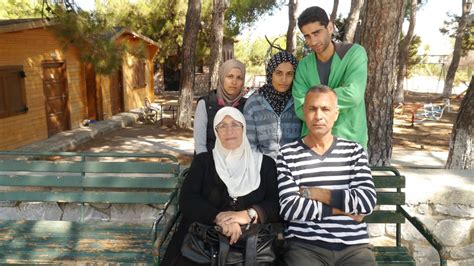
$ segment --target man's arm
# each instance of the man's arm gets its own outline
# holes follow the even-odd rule
[[[314,200],[320,201],[334,208],[339,210],[344,214],[361,214],[368,215],[372,212],[376,204],[376,193],[367,159],[365,151],[359,146],[360,150],[356,153],[357,159],[354,166],[355,175],[352,179],[349,185],[349,189],[341,190],[332,190],[314,187],[308,188],[310,198]],[[333,210],[333,214],[342,214],[337,211]]]
[[[338,99],[338,105],[341,110],[348,109],[361,104],[364,100],[367,81],[367,64],[368,60],[367,55],[365,49],[361,46],[358,45],[353,47],[354,51],[350,55],[348,54],[345,56],[351,56],[351,60],[347,63],[347,67],[344,73],[340,84],[338,84],[338,87],[333,88],[337,95]]]
[[[314,187],[301,187],[300,190],[300,194],[304,195],[305,197],[309,198],[313,200],[320,201],[327,205],[330,205],[331,201],[331,190],[327,189],[320,188]],[[332,210],[332,215],[345,215],[350,217],[354,220],[358,222],[362,222],[365,215],[359,215],[347,213],[339,209],[333,207]],[[309,191],[304,191],[307,190]]]
[[[296,220],[302,221],[321,220],[323,218],[332,214],[332,208],[320,201],[312,200],[301,196],[299,192],[299,187],[296,183],[282,153],[280,152],[277,159],[278,182],[278,186],[280,206],[280,214],[285,221]]]

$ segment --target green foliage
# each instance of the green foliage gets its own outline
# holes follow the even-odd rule
[[[345,26],[347,19],[348,18],[343,18],[341,14],[335,19],[334,23],[336,28],[334,33],[333,36],[334,39],[340,42],[343,42],[344,37],[345,33]]]
[[[404,18],[405,20],[409,20],[410,17],[411,1],[406,1],[405,5],[404,14]],[[428,0],[417,0],[417,5],[416,10],[418,11],[422,10],[425,6],[427,4]]]
[[[235,45],[235,53],[236,59],[240,60],[246,66],[247,76],[254,75],[261,75],[265,73],[264,60],[266,51],[268,47],[268,44],[265,39],[258,39],[253,41],[249,39],[239,41]]]
[[[187,6],[187,0],[138,0],[130,4],[128,0],[96,0],[96,4],[97,12],[108,18],[112,24],[117,25],[126,26],[156,41],[159,45],[158,62],[163,63],[170,56],[175,55],[179,55],[182,44]],[[226,19],[225,38],[233,38],[238,35],[243,27],[252,23],[265,13],[277,6],[278,0],[232,0],[226,14]],[[207,64],[209,60],[211,42],[212,0],[202,0],[201,23],[201,27],[196,44],[196,56],[198,61],[202,64]]]
[[[210,60],[210,51],[212,36],[212,1],[202,1],[201,12],[201,28],[198,34],[198,38],[195,56],[199,65],[208,65]]]
[[[247,71],[247,75],[265,75],[265,64],[266,56],[269,51],[270,46],[265,38],[261,38],[253,40],[248,39],[237,42],[235,46],[235,54],[237,59],[243,62],[246,67]],[[285,37],[279,36],[281,37],[269,37],[269,40],[273,42],[276,39],[274,43],[275,46],[279,46],[285,49],[286,42]],[[271,54],[275,54],[279,49],[272,48],[270,52]]]
[[[312,52],[311,48],[307,47],[305,42],[304,39],[303,35],[299,32],[297,34],[297,42],[295,56],[299,62],[302,59],[311,52]]]
[[[0,19],[7,19],[30,18],[41,18],[41,1],[21,0],[0,0]]]
[[[58,11],[55,11],[59,25],[57,31],[59,36],[64,39],[70,39],[75,44],[80,45],[84,61],[98,66],[101,72],[105,73],[113,70],[119,61],[115,56],[119,56],[123,47],[114,48],[113,43],[105,41],[104,36],[113,34],[113,26],[122,26],[146,36],[157,42],[159,47],[159,51],[156,60],[162,63],[171,56],[180,55],[182,46],[187,6],[187,0],[95,0],[97,11],[90,13],[78,10],[77,14]],[[250,25],[266,13],[269,12],[282,3],[282,0],[231,0],[229,8],[226,12],[225,37],[231,39],[236,37],[244,27]],[[207,64],[209,60],[211,42],[212,0],[202,0],[201,27],[196,44],[196,56],[199,64]],[[41,2],[28,0],[0,0],[1,6],[7,7],[0,10],[0,18],[36,17],[41,16]]]
[[[444,79],[446,75],[447,69],[450,66],[447,64],[440,64],[426,63],[422,62],[414,66],[412,70],[412,76],[427,76],[434,77],[440,80]],[[464,84],[467,86],[473,73],[468,67],[463,69],[457,69],[455,77],[453,84],[454,86],[458,86]]]
[[[470,50],[474,50],[474,31],[473,22],[469,20],[469,17],[467,17],[468,22],[465,29],[463,34],[462,45],[462,52],[461,56],[465,56]],[[447,35],[452,38],[455,38],[459,23],[461,17],[456,15],[452,13],[448,13],[448,20],[444,20],[444,27],[439,29],[441,33]]]
[[[418,49],[421,44],[421,40],[420,36],[414,35],[413,35],[412,39],[409,45],[406,65],[407,71],[407,78],[409,78],[412,76],[414,67],[422,62],[422,56],[418,55]],[[405,37],[402,32],[401,35],[399,42],[399,46],[401,45]]]
[[[278,0],[231,0],[230,5],[226,13],[225,19],[227,23],[226,22],[226,26],[225,35],[229,37],[234,37],[238,35],[244,27],[250,25],[259,19],[263,15],[269,12],[275,8],[280,6],[284,1]]]
[[[97,73],[106,75],[113,73],[118,70],[121,65],[123,55],[126,50],[125,45],[116,45],[111,38],[117,31],[110,25],[105,17],[98,13],[93,12],[89,13],[84,11],[72,12],[67,12],[60,8],[56,8],[54,12],[57,24],[53,29],[57,36],[63,40],[66,49],[69,45],[73,45],[79,49],[81,61],[93,65]]]
[[[171,55],[179,54],[182,45],[187,5],[187,0],[139,0],[135,3],[131,3],[127,0],[96,0],[96,6],[97,12],[108,18],[113,25],[118,25],[127,27],[152,39],[157,42],[160,50],[157,56],[157,60],[162,63]]]

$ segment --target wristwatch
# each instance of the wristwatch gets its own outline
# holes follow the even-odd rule
[[[253,208],[249,208],[248,210],[247,208],[247,213],[250,219],[250,224],[254,223],[254,221],[255,221],[257,217],[257,213],[255,209]]]
[[[311,199],[311,196],[310,189],[308,188],[303,188],[302,191],[302,196],[309,199],[310,197]]]

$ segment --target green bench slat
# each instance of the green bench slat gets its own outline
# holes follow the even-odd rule
[[[150,224],[145,229],[143,226],[137,225],[134,227],[120,227],[116,228],[104,227],[98,228],[94,226],[84,227],[61,228],[49,226],[39,226],[35,225],[31,228],[28,228],[23,225],[19,224],[15,224],[10,226],[7,228],[0,228],[0,231],[5,238],[3,239],[8,239],[8,236],[12,236],[16,233],[27,233],[31,238],[36,237],[47,234],[51,237],[62,237],[64,233],[70,234],[70,238],[73,238],[73,236],[88,236],[91,238],[101,239],[104,235],[103,232],[108,232],[113,231],[118,237],[123,235],[129,237],[133,240],[134,235],[138,234],[144,230],[150,233]],[[99,223],[98,221],[87,221],[89,222]]]
[[[115,230],[140,230],[143,228],[151,228],[151,225],[145,225],[141,223],[135,224],[136,223],[116,222],[99,222],[101,223],[90,221],[81,222],[67,221],[39,220],[35,221],[29,220],[0,220],[0,230],[2,229],[6,230],[10,227],[14,227],[21,228],[19,227],[34,229],[32,228],[37,228],[47,230],[54,228],[54,230],[58,230],[62,231],[67,230],[76,230],[80,231],[95,230],[109,230],[112,228]]]
[[[399,247],[395,246],[378,246],[374,247],[374,252],[380,255],[387,254],[406,254],[408,253],[408,249],[407,248],[403,246]]]
[[[405,186],[405,176],[389,176],[373,175],[373,180],[376,188],[404,188]]]
[[[90,263],[90,265],[104,264],[109,266],[109,263],[129,263],[133,264],[138,263],[146,263],[146,265],[150,265],[153,263],[153,259],[151,255],[151,248],[139,254],[125,251],[119,252],[103,252],[99,251],[95,252],[73,252],[65,250],[56,250],[47,248],[49,249],[45,250],[0,250],[0,263],[5,264],[13,264],[24,263],[29,265],[40,264],[67,264],[80,262],[81,263]]]
[[[179,165],[177,164],[151,162],[92,162],[85,162],[85,172],[90,173],[170,173],[175,174],[179,173]]]
[[[129,247],[128,251],[139,251],[143,249],[144,242],[142,238],[136,238],[139,237],[146,237],[149,242],[149,229],[146,234],[142,232],[142,234],[138,235],[133,238],[122,235],[121,237],[117,236],[109,236],[103,234],[103,238],[97,238],[90,234],[85,234],[84,236],[78,237],[64,235],[62,236],[53,234],[48,236],[44,235],[32,236],[25,239],[19,239],[3,241],[4,243],[0,244],[0,249],[15,249],[19,250],[24,249],[29,249],[33,250],[39,247],[56,249],[61,244],[65,249],[78,250],[80,251],[85,250],[101,249],[101,250],[113,252],[114,251],[113,246],[115,242],[126,239],[127,243]]]
[[[401,205],[405,204],[405,193],[403,192],[398,192],[400,193],[394,192],[377,192],[377,205]]]
[[[33,176],[29,175],[0,175],[0,186],[28,186],[51,187],[86,187],[90,188],[94,187],[107,188],[176,188],[179,184],[179,180],[174,175],[168,174],[162,174],[155,176],[141,176],[137,177],[127,176],[88,176],[84,177],[79,175],[68,176],[50,175]]]
[[[9,158],[13,157],[16,158],[19,156],[27,157],[32,156],[28,158],[40,158],[49,157],[56,158],[61,157],[70,158],[75,157],[88,159],[91,158],[97,159],[95,158],[162,158],[171,160],[173,162],[178,162],[178,159],[174,156],[169,154],[163,153],[124,153],[110,152],[106,153],[78,152],[49,152],[27,151],[0,151],[0,158]]]
[[[63,221],[0,221],[0,263],[49,263],[59,261],[104,262],[152,263],[150,233],[151,226],[119,223],[99,222],[89,222],[83,223]]]
[[[39,202],[43,201],[50,202],[80,202],[113,203],[158,204],[162,204],[167,203],[172,193],[170,192],[121,192],[99,191],[69,192],[43,191],[7,191],[0,193],[0,201],[22,201]]]
[[[377,264],[386,266],[391,265],[416,265],[416,263],[413,259],[409,254],[407,247],[375,247],[374,251],[376,258]]]
[[[83,172],[94,173],[168,173],[175,174],[179,172],[179,165],[175,163],[145,162],[70,162],[60,161],[62,162],[54,161],[29,161],[9,160],[7,161],[0,161],[0,171],[23,172],[74,172],[79,173]]]
[[[403,223],[405,222],[405,218],[401,213],[397,213],[394,209],[394,211],[386,211],[376,210],[370,215],[364,218],[365,223]]]
[[[84,167],[84,162],[68,162],[60,161],[62,162],[52,161],[31,161],[11,160],[6,161],[0,161],[0,171],[23,172],[72,172],[79,173],[83,171]]]

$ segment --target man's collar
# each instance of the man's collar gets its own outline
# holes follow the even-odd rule
[[[317,53],[313,51],[314,52],[316,57],[319,61],[324,62],[324,63],[329,61],[331,59],[335,52],[335,44],[332,40],[330,44],[327,49],[327,50],[332,49],[332,51],[329,56],[328,56],[324,58],[320,58]]]

